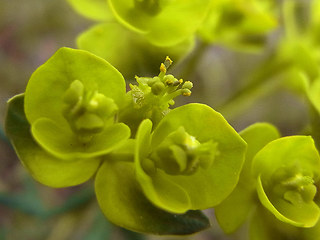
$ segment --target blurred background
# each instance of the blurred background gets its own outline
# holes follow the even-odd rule
[[[137,239],[190,239],[195,240],[216,239],[238,239],[237,235],[226,238],[217,225],[213,217],[213,213],[209,211],[207,213],[213,224],[213,228],[195,235],[186,237],[163,237],[145,236],[127,231],[112,225],[103,217],[97,205],[90,182],[81,186],[63,189],[53,189],[42,185],[34,181],[22,166],[4,133],[4,121],[6,109],[6,103],[9,98],[24,91],[28,80],[33,71],[42,64],[58,49],[63,46],[76,48],[75,39],[78,34],[91,26],[93,22],[82,17],[75,12],[65,0],[0,0],[0,7],[0,184],[0,240],[58,240],[73,239],[78,240]],[[256,53],[234,51],[218,45],[207,46],[201,55],[195,56],[191,54],[173,70],[179,79],[180,69],[184,64],[196,64],[195,71],[183,78],[194,81],[194,87],[192,96],[184,101],[205,103],[220,111],[235,129],[239,131],[251,124],[260,121],[266,121],[274,124],[279,128],[283,135],[290,135],[304,132],[309,121],[306,105],[303,99],[296,97],[289,89],[281,89],[277,91],[268,91],[273,88],[270,84],[258,89],[253,89],[250,99],[242,96],[241,89],[253,69],[260,65],[270,54],[274,41],[281,29],[270,34],[268,46],[263,51]],[[227,100],[233,98],[237,104],[224,104]],[[177,106],[183,102],[179,99]]]

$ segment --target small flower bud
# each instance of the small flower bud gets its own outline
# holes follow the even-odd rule
[[[161,74],[162,73],[166,73],[166,69],[167,70],[165,65],[162,63],[161,62],[160,69]]]
[[[171,86],[169,85],[173,85],[173,84],[176,80],[174,76],[170,74],[168,76],[167,74],[164,78],[164,82],[168,85]]]
[[[151,88],[151,90],[154,95],[158,95],[162,93],[165,88],[164,82],[163,84],[161,81],[157,81],[159,82],[154,83]]]
[[[191,95],[191,91],[188,89],[182,89],[182,95],[185,96],[190,96]]]
[[[184,84],[182,86],[183,89],[191,89],[193,87],[193,83],[191,81],[188,81],[184,82]]]

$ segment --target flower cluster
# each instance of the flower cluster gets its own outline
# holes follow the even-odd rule
[[[85,51],[66,48],[61,48],[44,64],[35,71],[29,81],[25,93],[10,99],[7,120],[7,132],[22,162],[36,180],[51,187],[65,187],[81,184],[95,175],[95,191],[100,206],[106,217],[115,224],[134,231],[158,234],[189,234],[208,227],[208,220],[199,210],[214,207],[224,200],[236,186],[244,159],[246,143],[221,115],[206,105],[200,104],[189,104],[170,110],[170,106],[174,104],[174,98],[180,95],[189,97],[193,83],[165,74],[172,61],[168,57],[160,67],[160,74],[155,77],[136,77],[138,85],[130,84],[131,90],[126,93],[125,81],[121,74],[106,61]],[[164,227],[168,222],[172,223],[172,228]]]
[[[320,157],[313,140],[310,136],[297,136],[281,137],[275,127],[270,124],[264,123],[256,123],[247,128],[240,133],[243,139],[247,142],[248,146],[244,168],[241,174],[239,182],[236,188],[223,203],[216,207],[216,215],[220,225],[227,233],[233,232],[243,224],[248,218],[250,223],[249,229],[250,235],[250,239],[261,239],[261,231],[266,238],[270,240],[273,236],[281,239],[289,236],[293,238],[300,236],[298,239],[313,239],[308,232],[318,231],[319,227],[318,221],[320,216],[319,197],[317,190],[320,180]]]
[[[116,225],[141,233],[180,235],[195,233],[208,227],[210,222],[201,210],[213,208],[218,222],[225,233],[233,233],[242,226],[247,226],[250,240],[290,239],[307,240],[320,240],[320,158],[317,150],[320,146],[320,90],[319,51],[320,1],[310,1],[309,19],[300,23],[300,18],[305,16],[301,1],[281,1],[281,16],[275,17],[275,1],[263,0],[68,0],[75,10],[87,17],[100,22],[80,35],[76,41],[80,50],[62,48],[32,74],[25,92],[9,100],[6,121],[6,131],[21,161],[35,179],[45,185],[58,188],[79,185],[93,178],[96,196],[100,207],[107,218]],[[248,84],[223,105],[225,109],[238,110],[243,102],[255,99],[259,93],[283,86],[296,91],[306,99],[311,109],[311,136],[292,136],[282,137],[273,125],[266,123],[256,123],[237,133],[221,114],[204,104],[191,103],[172,109],[176,98],[190,96],[194,84],[167,73],[172,61],[168,56],[159,68],[153,68],[168,54],[180,60],[197,45],[198,49],[188,61],[181,75],[189,77],[192,67],[209,44],[217,44],[244,51],[261,50],[268,38],[267,33],[278,25],[277,18],[281,19],[282,29],[272,38],[277,44],[271,46],[274,50],[254,74]]]
[[[122,72],[126,78],[133,78],[135,74],[156,74],[154,66],[168,54],[177,61],[182,59],[195,48],[197,37],[206,44],[219,44],[246,51],[255,51],[261,49],[266,43],[268,32],[276,28],[277,24],[274,7],[270,0],[254,0],[250,1],[238,0],[177,0],[173,1],[153,0],[68,0],[72,7],[83,16],[99,23],[80,34],[77,40],[77,44],[80,49],[84,49],[104,58]],[[119,52],[130,52],[134,51],[134,57],[123,58]]]

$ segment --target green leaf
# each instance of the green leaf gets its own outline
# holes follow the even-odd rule
[[[179,44],[169,47],[157,47],[150,44],[143,35],[138,34],[127,29],[118,23],[114,22],[107,22],[109,23],[99,24],[94,26],[88,30],[80,34],[77,39],[77,44],[80,48],[91,52],[107,60],[114,66],[124,75],[126,79],[133,79],[135,75],[141,76],[144,75],[157,75],[159,72],[159,63],[163,62],[166,56],[170,56],[176,63],[191,51],[194,45],[194,38],[189,38]],[[120,52],[130,53],[130,57],[123,57]],[[122,35],[121,39],[118,38]]]
[[[233,232],[247,219],[250,212],[254,209],[258,202],[256,200],[256,180],[252,177],[251,168],[252,160],[256,153],[264,147],[269,142],[280,137],[278,131],[273,125],[266,123],[255,123],[240,132],[240,136],[245,140],[248,145],[243,169],[240,175],[239,183],[233,192],[220,204],[215,209],[215,214],[222,229],[227,233]]]
[[[167,46],[174,45],[190,37],[197,29],[202,22],[210,6],[211,0],[187,0],[165,1],[149,1],[127,0],[109,0],[110,7],[117,19],[127,27],[142,34],[153,44],[159,46]]]
[[[28,120],[32,125],[38,118],[48,118],[53,120],[61,127],[68,124],[62,113],[64,106],[63,96],[73,81],[78,80],[82,83],[87,91],[96,91],[114,100],[117,105],[121,105],[125,94],[125,82],[122,75],[112,66],[104,60],[88,52],[64,47],[60,49],[45,63],[36,70],[32,75],[28,83],[25,94],[25,112]]]
[[[130,136],[130,131],[129,127],[122,123],[113,124],[102,132],[93,136],[91,140],[87,143],[79,142],[75,137],[73,133],[70,129],[64,129],[60,127],[52,120],[45,118],[40,118],[31,127],[32,135],[41,147],[53,155],[63,159],[90,158],[92,158],[107,154],[124,143]]]
[[[171,214],[157,208],[147,200],[135,178],[135,168],[132,162],[113,161],[112,159],[106,159],[97,174],[95,182],[96,195],[100,206],[104,214],[112,223],[133,231],[152,234],[163,235],[182,235],[191,234],[203,230],[209,226],[208,219],[199,211],[190,211],[183,215]]]
[[[109,8],[107,3],[106,0],[67,0],[74,9],[76,11],[83,16],[96,21],[107,21],[113,19],[113,15]]]
[[[95,158],[87,160],[81,159],[75,159],[71,161],[64,161],[53,156],[42,149],[34,140],[30,133],[30,125],[27,120],[23,110],[24,102],[24,95],[22,94],[16,96],[9,100],[8,105],[8,109],[6,119],[6,132],[14,147],[21,161],[35,179],[41,183],[53,187],[64,187],[78,185],[88,180],[96,171],[100,163],[100,160]]]
[[[156,128],[153,134],[151,144],[151,148],[148,153],[148,131],[145,126],[140,128],[144,133],[137,133],[137,150],[136,154],[137,172],[137,178],[141,185],[147,197],[156,205],[168,211],[181,213],[189,209],[204,209],[212,207],[218,204],[228,196],[234,188],[237,183],[244,158],[246,144],[242,139],[220,114],[216,112],[208,106],[201,104],[188,104],[173,110],[164,117]],[[160,168],[152,169],[152,160],[149,161],[151,151],[161,144],[169,134],[180,128],[183,127],[188,134],[192,136],[191,139],[195,139],[200,145],[211,141],[217,144],[217,150],[219,153],[215,158],[212,165],[206,168],[196,167],[194,172],[190,174],[178,174],[176,175],[168,174]],[[158,200],[162,195],[164,199]],[[164,200],[170,197],[169,201]],[[187,202],[189,197],[190,203]],[[174,202],[171,198],[175,198]]]
[[[308,136],[292,136],[278,139],[271,142],[264,147],[254,158],[252,168],[255,175],[258,181],[257,190],[259,198],[262,204],[280,220],[299,227],[311,227],[315,225],[319,218],[320,214],[320,209],[313,200],[316,193],[316,189],[315,184],[319,181],[320,173],[320,160],[319,155],[314,145],[312,138]]]

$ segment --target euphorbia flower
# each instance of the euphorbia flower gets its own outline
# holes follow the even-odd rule
[[[314,144],[313,139],[309,136],[292,136],[280,138],[280,135],[275,127],[266,123],[255,123],[239,133],[248,144],[248,149],[244,166],[244,170],[241,174],[239,183],[233,192],[229,195],[227,199],[215,208],[215,213],[218,221],[223,230],[227,233],[233,232],[243,224],[248,218],[250,221],[250,240],[263,239],[270,239],[276,237],[283,240],[289,236],[301,236],[296,239],[313,239],[304,234],[308,232],[313,232],[319,230],[309,228],[320,228],[316,225],[320,215],[320,209],[318,205],[319,198],[316,194],[320,178],[320,158]]]
[[[140,126],[137,135],[136,157],[135,162],[137,179],[141,186],[145,194],[153,204],[167,211],[175,213],[182,213],[190,209],[204,209],[212,207],[221,202],[233,189],[237,182],[243,162],[246,145],[242,139],[220,114],[216,112],[208,106],[200,104],[190,104],[175,109],[170,112],[164,117],[151,135],[152,124],[149,120],[145,120]]]
[[[313,227],[317,222],[320,215],[320,208],[314,201],[317,190],[316,185],[320,179],[320,160],[319,155],[314,145],[312,138],[308,136],[292,136],[275,140],[266,145],[254,158],[252,167],[254,175],[257,179],[257,193],[262,204],[280,220],[298,227]]]
[[[134,163],[132,160],[120,161],[108,155],[98,172],[95,183],[96,193],[100,206],[107,218],[116,224],[132,230],[162,234],[174,234],[169,231],[181,231],[180,225],[172,224],[173,219],[194,222],[200,219],[193,210],[199,210],[209,208],[221,202],[233,189],[237,182],[244,159],[246,144],[242,139],[220,114],[204,104],[189,104],[170,111],[160,122],[152,133],[152,121],[148,119],[142,121],[136,134],[135,145],[129,145],[123,148],[123,154],[134,152]],[[171,227],[161,231],[163,224],[172,225]],[[190,224],[190,228],[184,229],[184,233],[190,232],[194,226]]]
[[[130,129],[124,123],[115,123],[115,117],[125,95],[125,83],[121,74],[107,62],[85,51],[62,48],[55,53],[49,60],[35,71],[28,82],[25,94],[15,98],[9,102],[9,112],[7,122],[7,131],[22,161],[36,179],[45,184],[56,187],[68,186],[78,184],[88,179],[96,170],[100,163],[100,157],[108,153],[128,139],[130,135]],[[22,123],[17,123],[13,111],[20,115]],[[13,132],[14,121],[21,132]]]

